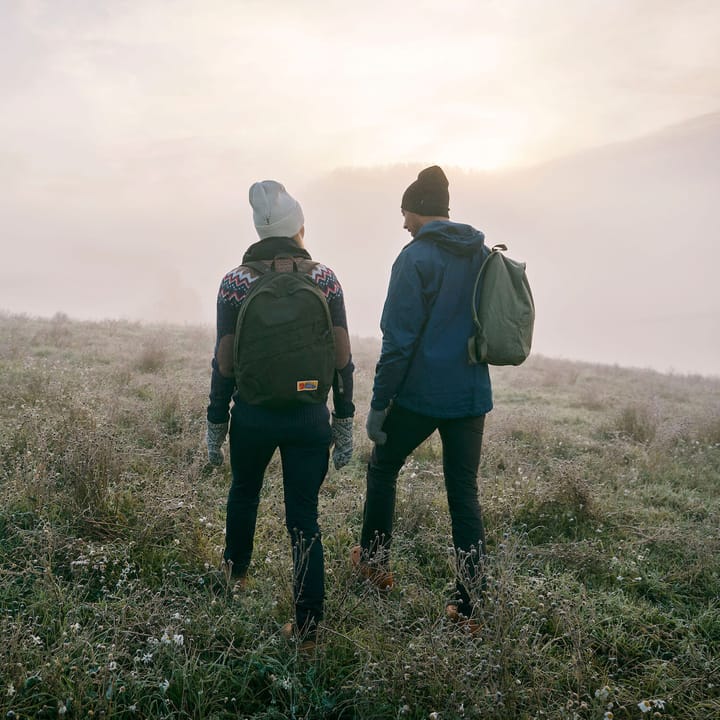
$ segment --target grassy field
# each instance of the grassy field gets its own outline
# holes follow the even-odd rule
[[[2,316],[0,322],[0,711],[5,718],[525,718],[586,719],[654,717],[713,720],[720,711],[720,381],[532,357],[522,368],[493,369],[496,409],[488,416],[480,482],[489,546],[489,601],[481,612],[482,636],[469,637],[445,621],[444,606],[453,582],[453,559],[437,436],[420,448],[400,476],[393,563],[398,587],[386,596],[355,580],[347,557],[359,534],[366,462],[370,447],[363,430],[378,342],[355,340],[357,414],[354,459],[345,470],[330,470],[321,498],[328,594],[321,646],[308,658],[281,640],[278,628],[292,616],[290,548],[283,522],[280,470],[275,457],[266,476],[249,589],[238,597],[218,579],[229,468],[207,469],[203,433],[213,333],[199,328],[146,327],[124,322],[84,323]]]

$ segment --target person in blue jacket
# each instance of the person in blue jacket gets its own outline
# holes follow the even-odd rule
[[[485,416],[492,408],[492,394],[488,364],[469,364],[466,343],[474,331],[470,301],[478,271],[487,253],[483,233],[469,225],[449,221],[449,181],[439,166],[425,168],[403,194],[401,205],[405,228],[414,238],[402,249],[393,266],[381,322],[383,338],[366,428],[374,446],[367,470],[367,486],[360,546],[353,548],[352,559],[359,572],[380,587],[391,588],[394,580],[387,561],[392,538],[397,476],[407,457],[437,429],[442,443],[443,469],[458,565],[455,599],[446,607],[450,619],[471,618],[474,603],[471,592],[483,584],[480,566],[486,548],[477,482]]]

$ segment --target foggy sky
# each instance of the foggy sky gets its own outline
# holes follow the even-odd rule
[[[642,193],[651,178],[662,172],[662,127],[720,110],[720,5],[713,1],[528,0],[390,3],[279,2],[200,0],[11,0],[0,4],[0,309],[46,315],[62,310],[78,318],[118,317],[212,323],[218,281],[254,239],[246,188],[257,179],[280,179],[305,205],[308,237],[343,279],[355,332],[375,335],[391,262],[408,238],[402,230],[398,210],[400,193],[424,164],[495,172],[466,183],[460,170],[450,175],[463,219],[501,235],[516,232],[515,252],[533,264],[540,297],[554,316],[541,319],[538,346],[545,354],[711,373],[720,355],[712,332],[697,336],[703,362],[658,361],[658,349],[642,352],[630,333],[600,341],[562,323],[563,303],[577,303],[577,295],[557,296],[555,271],[531,242],[538,222],[543,241],[585,248],[585,224],[608,228],[621,237],[631,227],[635,244],[663,274],[672,264],[672,249],[650,240],[664,229],[651,217],[658,193],[678,214],[665,217],[668,237],[689,224],[694,243],[717,234],[713,201],[683,209],[683,202],[717,190],[716,136],[696,139],[698,168],[676,178],[671,186]],[[592,185],[606,205],[594,206],[582,195],[584,150],[628,140],[635,149],[660,131],[661,142],[651,144],[656,164],[621,189],[622,167]],[[681,287],[694,303],[675,302],[693,317],[679,321],[685,330],[717,325],[718,292],[690,280]],[[644,331],[661,336],[671,300],[655,279],[634,289],[646,298]],[[569,278],[586,271],[586,256],[555,250],[557,262],[581,263],[564,269]],[[532,207],[559,197],[577,204],[568,221],[562,208]],[[564,176],[561,162],[542,174],[548,160],[566,155],[573,168]],[[621,267],[609,265],[621,289],[630,281]],[[630,289],[617,294],[620,310],[629,301]],[[557,189],[568,181],[577,193]],[[606,204],[619,216],[609,221]],[[357,276],[372,267],[372,278]]]
[[[536,162],[584,147],[632,137],[718,108],[720,53],[720,5],[713,0],[502,0],[367,2],[359,6],[327,1],[184,0],[10,0],[0,5],[1,148],[35,171],[52,173],[116,162],[145,148],[192,138],[208,147],[234,147],[242,159],[240,186],[249,178],[281,176],[293,185],[311,174],[339,167],[428,161],[483,169]]]

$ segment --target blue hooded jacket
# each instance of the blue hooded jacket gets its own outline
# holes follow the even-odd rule
[[[412,241],[404,247],[393,265],[381,322],[383,337],[381,355],[377,364],[371,407],[382,411],[391,402],[420,414],[441,418],[452,418],[484,415],[492,409],[492,392],[487,364],[471,365],[468,360],[467,341],[474,334],[471,301],[475,280],[481,264],[489,252],[485,246],[483,233],[468,225],[447,221],[431,221],[423,226]]]

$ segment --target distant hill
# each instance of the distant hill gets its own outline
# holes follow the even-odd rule
[[[472,223],[486,233],[488,244],[506,243],[512,256],[526,261],[537,303],[536,349],[547,356],[708,374],[720,372],[720,289],[714,273],[720,259],[720,215],[716,209],[720,190],[720,113],[707,115],[636,140],[600,147],[534,167],[499,173],[473,173],[451,168],[451,218]],[[59,310],[77,318],[121,317],[161,321],[214,323],[214,297],[222,274],[240,261],[244,248],[256,239],[242,177],[243,158],[235,151],[190,140],[138,149],[122,158],[79,158],[77,167],[42,179],[17,156],[3,157],[0,180],[3,193],[0,233],[10,250],[0,266],[0,308],[49,315]],[[376,335],[392,261],[410,237],[402,228],[399,198],[420,169],[419,165],[339,170],[290,189],[304,204],[309,251],[336,270],[345,288],[352,333],[364,336]]]
[[[720,286],[715,276],[720,259],[720,213],[716,210],[720,191],[720,171],[714,159],[720,157],[720,113],[699,118],[634,141],[605,146],[531,168],[507,173],[469,173],[447,169],[451,182],[451,218],[469,222],[484,230],[488,244],[507,243],[511,255],[526,262],[538,306],[536,348],[547,355],[689,372],[720,373]],[[310,188],[307,213],[325,256],[336,257],[341,267],[341,246],[353,243],[345,282],[351,306],[360,307],[358,329],[367,333],[368,319],[378,318],[391,259],[409,238],[402,228],[399,204],[402,191],[414,177],[418,167],[339,171]]]

